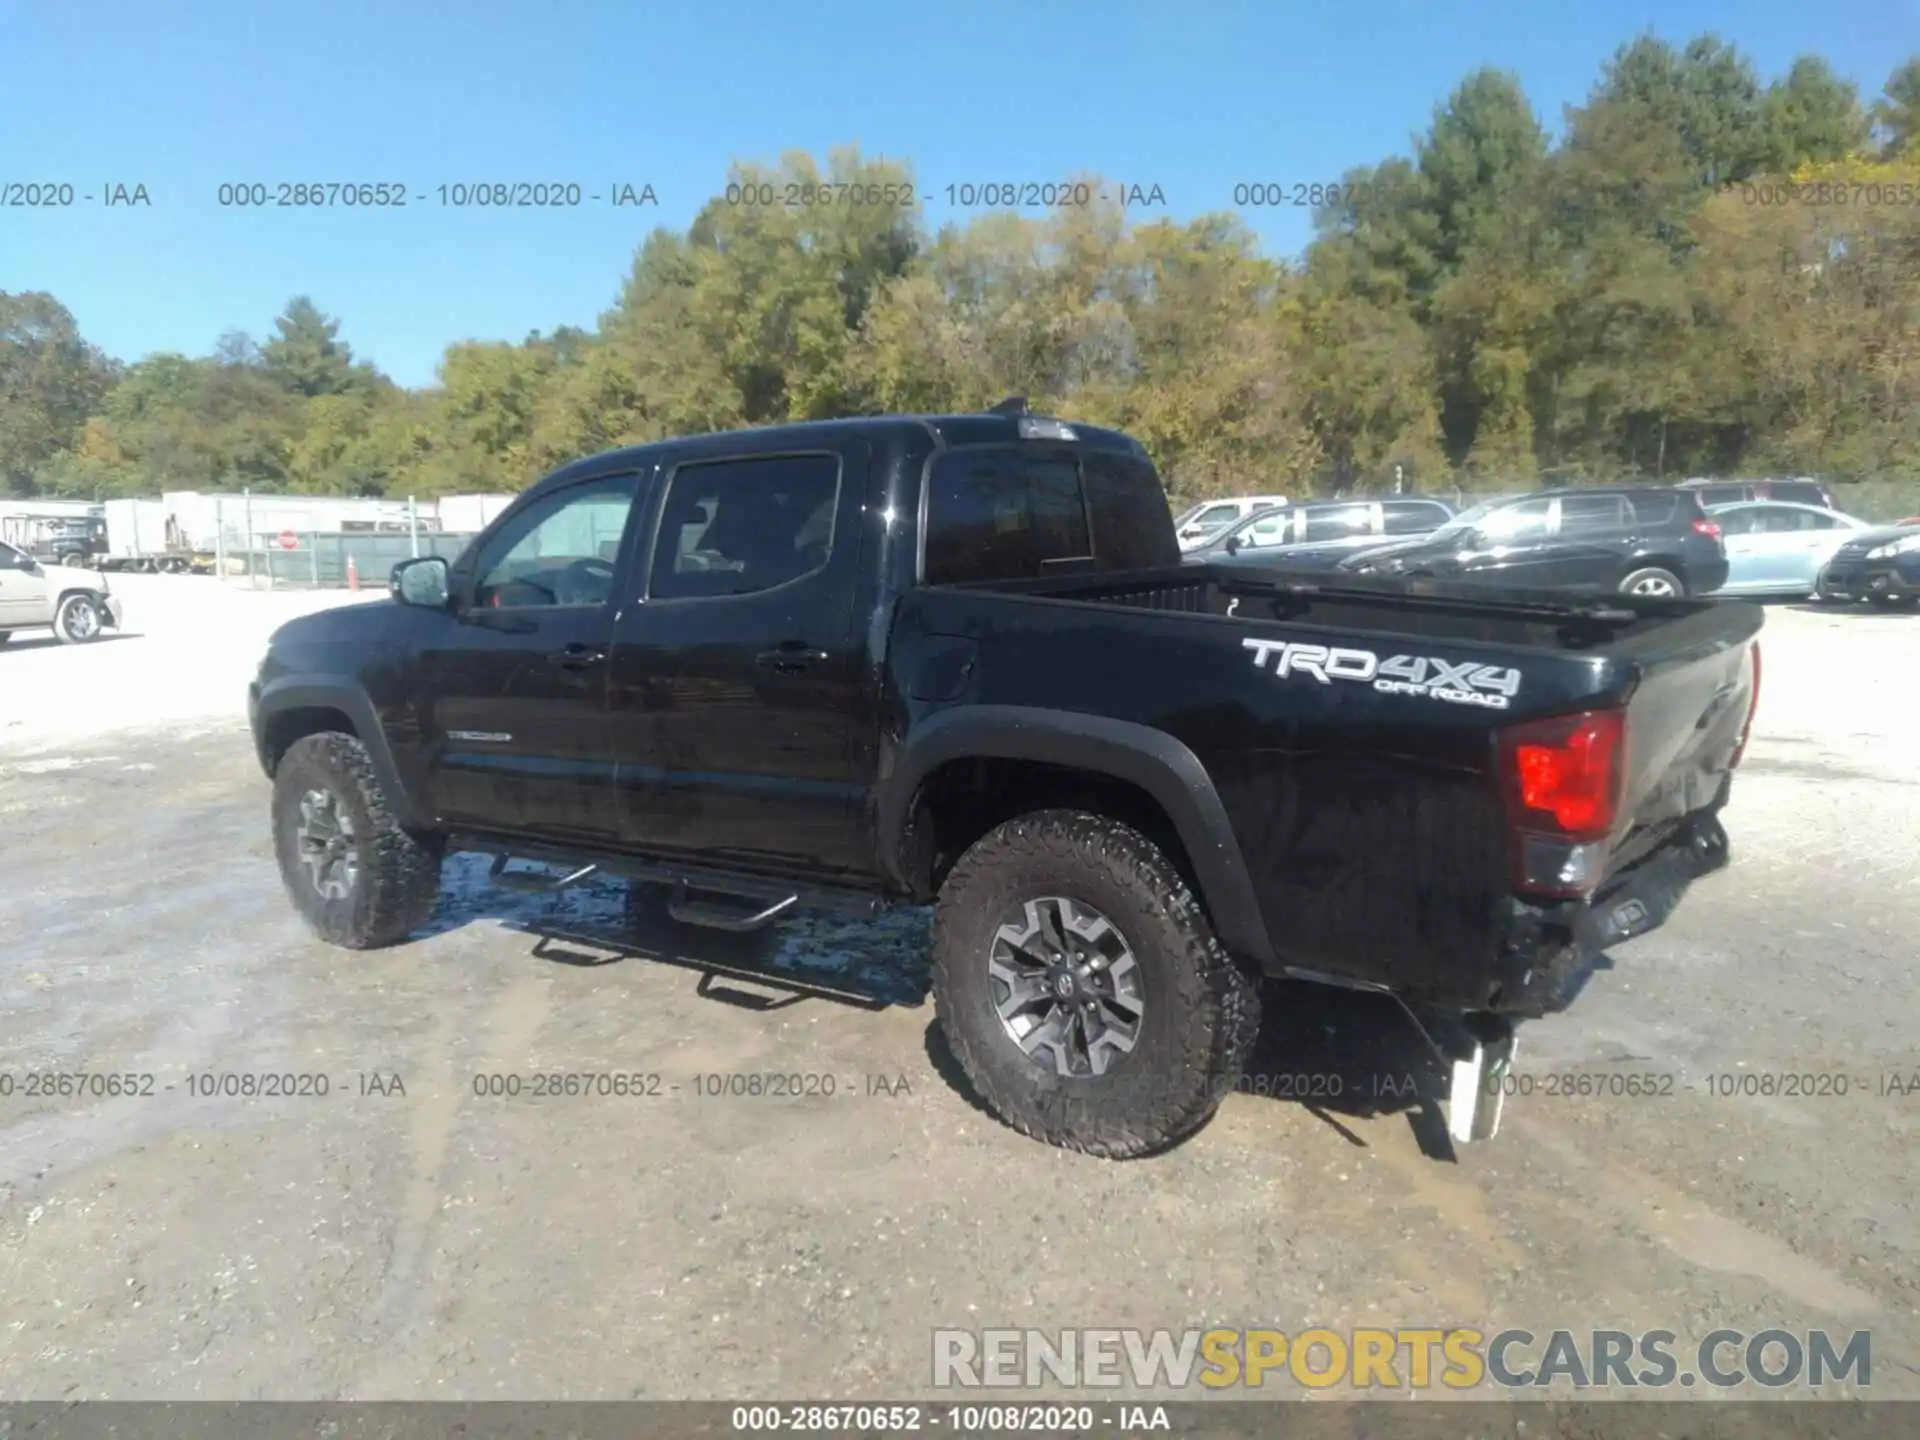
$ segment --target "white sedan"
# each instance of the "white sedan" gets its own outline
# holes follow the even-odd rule
[[[1814,594],[1821,568],[1850,537],[1871,527],[1871,523],[1826,507],[1783,501],[1750,501],[1708,507],[1709,516],[1721,527],[1729,571],[1727,580],[1715,593],[1721,595],[1804,597]]]
[[[106,577],[92,571],[57,565],[44,565],[16,547],[0,542],[0,646],[19,630],[50,627],[62,642],[79,643],[96,639],[104,628],[119,628],[123,622],[120,600],[111,594]]]

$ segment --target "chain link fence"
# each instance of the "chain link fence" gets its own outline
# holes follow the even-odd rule
[[[245,575],[255,587],[291,589],[346,588],[356,581],[360,589],[385,589],[394,564],[416,556],[442,556],[452,563],[461,553],[477,532],[421,531],[417,535],[368,532],[288,532],[275,536],[257,537],[252,549],[226,549],[225,564],[227,575]]]

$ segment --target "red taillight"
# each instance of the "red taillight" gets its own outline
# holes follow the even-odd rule
[[[1716,539],[1720,539],[1724,536],[1722,529],[1717,523],[1705,518],[1693,520],[1691,528],[1697,533]]]
[[[1503,774],[1516,812],[1516,827],[1576,839],[1601,839],[1610,833],[1616,820],[1620,792],[1621,754],[1624,742],[1624,711],[1609,709],[1526,722],[1501,732]]]
[[[1738,766],[1751,733],[1760,693],[1762,668],[1762,661],[1760,645],[1757,640],[1750,647],[1752,663],[1751,690],[1748,710],[1740,735],[1729,764],[1730,769]]]

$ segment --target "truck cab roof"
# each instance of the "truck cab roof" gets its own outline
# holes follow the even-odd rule
[[[1051,442],[1095,450],[1145,456],[1144,450],[1133,437],[1121,431],[1079,421],[1017,411],[998,410],[978,413],[892,414],[788,423],[668,439],[604,452],[577,460],[550,474],[531,489],[543,490],[595,473],[656,463],[669,453],[685,460],[738,452],[745,446],[772,450],[788,446],[803,449],[853,438],[879,442],[915,437],[930,441],[933,449],[1028,442]]]

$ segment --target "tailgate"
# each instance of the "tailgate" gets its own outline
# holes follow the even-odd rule
[[[1684,817],[1714,805],[1737,757],[1760,682],[1757,636],[1765,617],[1758,605],[1724,602],[1627,640],[1613,654],[1632,665],[1638,678],[1628,696],[1625,752],[1621,771],[1620,824],[1612,858],[1614,869],[1653,849]]]

